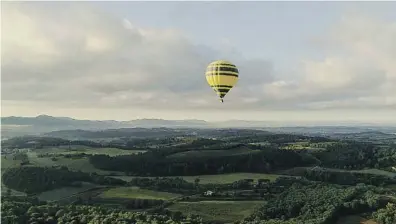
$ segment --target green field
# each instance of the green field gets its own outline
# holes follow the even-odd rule
[[[90,173],[95,172],[98,174],[105,175],[116,174],[120,175],[124,172],[114,172],[97,169],[89,162],[88,158],[68,158],[58,157],[56,161],[54,161],[49,157],[38,157],[36,152],[28,152],[27,154],[29,158],[30,165],[35,166],[45,167],[58,166],[65,166],[72,170],[86,172]],[[8,155],[6,160],[5,156],[1,156],[1,168],[2,172],[8,168],[16,167],[20,166],[21,160],[12,160],[12,155]]]
[[[169,178],[172,178],[179,177],[189,182],[194,182],[196,178],[199,178],[201,184],[206,184],[210,183],[219,184],[225,184],[234,182],[243,179],[255,179],[253,180],[262,179],[269,179],[273,181],[277,178],[284,175],[269,174],[249,173],[233,173],[229,174],[224,174],[210,175],[188,176],[169,176]],[[125,181],[129,181],[134,178],[136,178],[139,176],[109,176],[109,177],[121,179]],[[148,178],[156,178],[154,177],[145,177]]]
[[[118,172],[113,172],[105,171],[98,169],[97,169],[89,162],[88,158],[57,158],[57,161],[52,161],[50,157],[43,157],[41,158],[37,157],[37,155],[33,153],[29,153],[29,159],[31,164],[37,166],[65,166],[69,168],[71,170],[79,170],[83,172],[87,172],[90,173],[95,172],[99,174],[107,175],[111,173],[116,173]]]
[[[383,170],[375,169],[365,169],[361,170],[357,170],[352,172],[368,173],[373,174],[386,176],[391,177],[396,177],[396,173],[395,172],[391,172]]]
[[[22,160],[14,160],[12,159],[12,155],[2,155],[1,158],[1,170],[3,171],[5,169],[9,168],[18,167],[20,165],[21,161]]]
[[[167,208],[172,211],[180,211],[185,215],[192,214],[201,216],[204,220],[211,221],[233,222],[237,220],[240,220],[251,214],[254,210],[256,208],[264,203],[263,201],[202,201],[200,202],[179,202],[172,205]]]
[[[117,188],[112,188],[106,191],[99,195],[99,197],[104,198],[118,198],[137,199],[135,198],[144,199],[152,199],[163,200],[167,200],[181,196],[182,195],[165,192],[161,192],[143,189],[141,189],[137,187],[115,187]]]
[[[386,176],[391,178],[396,177],[396,173],[391,172],[383,170],[375,169],[371,169],[353,170],[345,170],[341,169],[325,168],[328,170],[342,172],[347,172],[362,173],[366,173],[370,174]]]
[[[26,196],[26,193],[18,191],[11,189],[10,188],[11,192],[11,195],[16,196]],[[7,189],[8,189],[5,185],[1,184],[1,195],[5,195],[7,193]]]
[[[56,201],[65,198],[70,197],[81,192],[86,191],[93,188],[100,187],[100,185],[96,185],[91,183],[85,182],[83,182],[81,187],[64,187],[40,193],[41,194],[37,195],[40,200],[52,201]]]
[[[281,175],[269,174],[249,173],[233,173],[231,174],[207,175],[193,176],[181,176],[181,179],[182,178],[189,182],[194,182],[195,179],[198,178],[200,179],[200,183],[204,184],[208,183],[223,184],[230,183],[243,179],[255,179],[253,180],[262,179],[269,179],[273,181]]]
[[[48,147],[40,149],[21,149],[18,151],[25,152],[29,156],[30,165],[37,166],[65,166],[72,170],[80,170],[83,172],[95,172],[104,175],[108,175],[112,173],[123,174],[119,172],[113,172],[96,169],[93,165],[89,163],[88,158],[66,158],[60,157],[57,155],[75,154],[80,153],[84,153],[92,155],[99,154],[103,154],[111,156],[135,154],[146,151],[140,150],[125,150],[114,148],[92,148],[84,146],[71,146],[69,149],[69,146],[62,146],[58,147]],[[1,167],[2,173],[6,169],[20,166],[21,160],[13,160],[13,155],[1,155]],[[41,154],[49,154],[49,156],[43,157],[37,157]],[[51,156],[56,157],[56,161],[52,160]]]
[[[34,152],[38,154],[46,154],[46,153],[54,155],[61,154],[74,154],[83,153],[92,155],[103,154],[111,156],[126,155],[136,154],[142,152],[146,152],[143,150],[126,150],[115,148],[95,148],[83,146],[71,146],[70,148],[67,146],[61,146],[59,147],[48,147],[41,149],[35,149]]]
[[[396,173],[383,170],[375,169],[371,169],[353,170],[349,170],[330,168],[324,168],[329,171],[342,172],[362,173],[366,173],[370,174],[386,176],[391,178],[396,177]],[[293,175],[299,175],[301,176],[306,169],[311,169],[314,167],[293,167],[295,168],[280,171],[276,172],[280,174]]]
[[[322,150],[325,148],[323,147],[318,147],[317,145],[313,145],[308,142],[297,142],[295,143],[290,143],[285,146],[281,147],[282,149],[295,150]]]

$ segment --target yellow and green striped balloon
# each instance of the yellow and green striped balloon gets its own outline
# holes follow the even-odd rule
[[[239,72],[236,66],[228,61],[222,60],[218,60],[209,64],[206,70],[206,79],[208,83],[217,94],[219,97],[221,102],[223,102],[223,99],[233,86],[237,83],[238,79]]]

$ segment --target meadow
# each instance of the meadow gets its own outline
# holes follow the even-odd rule
[[[34,152],[38,154],[47,154],[51,155],[66,154],[76,154],[83,153],[91,155],[105,154],[106,155],[113,156],[124,155],[128,155],[147,152],[144,150],[126,150],[115,148],[95,148],[84,146],[77,145],[73,145],[71,146],[47,147],[40,149],[35,149]]]
[[[202,201],[198,202],[178,202],[168,207],[169,210],[174,212],[179,211],[185,214],[192,214],[201,216],[204,220],[209,221],[214,221],[231,222],[242,219],[252,213],[253,210],[264,203],[263,201]]]
[[[393,178],[396,177],[396,173],[383,170],[375,169],[370,169],[352,170],[348,170],[332,168],[325,168],[326,170],[340,172],[344,172],[361,173],[365,173],[377,175],[385,176]],[[278,171],[276,173],[282,174],[299,175],[307,169],[311,169],[313,167],[295,167],[290,169]]]
[[[88,158],[85,157],[81,158],[65,158],[61,156],[57,157],[55,161],[50,157],[39,157],[37,152],[30,151],[26,153],[29,159],[29,165],[32,166],[48,167],[57,166],[64,166],[71,170],[77,171],[79,170],[83,172],[92,173],[94,172],[98,174],[105,175],[109,175],[113,174],[120,175],[124,174],[121,172],[114,172],[102,170],[96,168],[90,163]],[[20,166],[21,160],[13,160],[12,155],[1,155],[1,169],[2,173],[6,169]]]
[[[155,191],[144,189],[142,189],[138,187],[115,187],[103,192],[99,195],[99,197],[104,198],[114,198],[135,199],[149,199],[164,200],[168,200],[179,197],[182,195],[172,193]]]
[[[36,196],[41,200],[50,201],[57,201],[62,199],[67,198],[85,191],[95,188],[100,187],[100,185],[96,185],[91,183],[85,182],[81,182],[82,186],[80,187],[64,187],[40,193]]]
[[[284,175],[271,174],[249,173],[232,173],[228,174],[209,175],[187,176],[177,176],[179,177],[189,182],[194,183],[194,182],[198,177],[200,181],[199,183],[202,184],[206,184],[210,183],[217,184],[225,184],[232,183],[239,180],[244,179],[253,179],[257,181],[259,179],[268,179],[272,181],[281,176],[286,176]],[[111,177],[121,179],[125,181],[130,181],[134,178],[139,177],[137,176],[114,176],[112,175],[108,177]],[[173,176],[169,178],[175,178],[176,176]],[[154,177],[146,177],[149,178],[156,178]]]

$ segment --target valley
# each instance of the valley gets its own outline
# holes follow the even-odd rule
[[[16,203],[24,203],[37,210],[37,216],[29,213],[21,216],[15,211],[8,211],[1,217],[4,223],[20,223],[24,220],[59,219],[68,220],[73,218],[46,212],[41,209],[61,209],[66,211],[103,208],[97,211],[98,218],[110,212],[114,215],[112,220],[122,220],[118,216],[125,213],[126,220],[145,220],[149,217],[159,223],[171,220],[175,223],[182,223],[189,219],[191,223],[277,223],[281,224],[308,223],[326,224],[331,223],[348,223],[352,224],[367,223],[388,224],[396,202],[396,172],[392,169],[396,164],[396,137],[390,142],[389,138],[381,142],[377,139],[374,143],[355,140],[297,134],[275,133],[250,129],[220,129],[215,131],[211,129],[152,129],[138,129],[128,128],[115,131],[100,131],[100,140],[92,140],[96,132],[92,132],[88,139],[84,132],[70,130],[66,135],[74,138],[50,137],[54,133],[43,136],[21,136],[3,140],[1,161],[3,210]],[[149,133],[147,138],[143,137],[139,130]]]

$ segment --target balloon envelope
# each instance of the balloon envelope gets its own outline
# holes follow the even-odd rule
[[[228,92],[232,89],[237,82],[238,81],[239,73],[238,69],[235,65],[228,61],[222,60],[218,60],[209,64],[206,70],[206,79],[208,83],[217,94],[219,97],[221,102],[223,102],[223,99]]]

